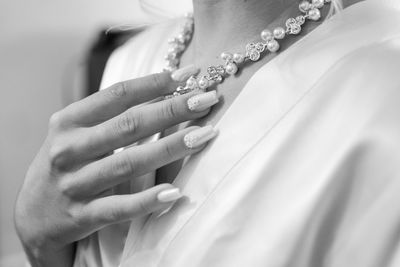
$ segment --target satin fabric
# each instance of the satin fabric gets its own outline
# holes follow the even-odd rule
[[[215,126],[221,133],[202,152],[190,157],[174,182],[186,197],[177,202],[169,212],[135,219],[131,223],[107,227],[78,242],[75,266],[174,267],[232,267],[236,266],[301,267],[341,266],[386,267],[400,266],[400,65],[400,2],[393,0],[369,0],[351,6],[327,21],[257,71],[248,82],[234,102]],[[157,26],[142,34],[114,53],[107,66],[102,86],[106,87],[115,82],[160,71],[164,63],[162,59],[167,47],[166,40],[176,32],[178,23],[172,22],[167,25]],[[136,180],[128,187],[134,192],[154,184],[154,174]]]

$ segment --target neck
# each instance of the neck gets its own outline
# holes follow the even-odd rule
[[[193,13],[195,21],[195,30],[191,46],[194,51],[201,49],[205,53],[219,53],[225,49],[233,48],[236,44],[242,44],[246,40],[251,40],[259,36],[259,33],[268,25],[280,17],[280,16],[294,5],[285,3],[293,1],[261,0],[193,0]]]

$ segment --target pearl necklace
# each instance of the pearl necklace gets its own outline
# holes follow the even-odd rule
[[[276,53],[280,47],[278,40],[282,40],[288,35],[296,35],[300,33],[302,29],[302,25],[308,20],[316,21],[321,18],[321,14],[320,10],[326,3],[330,3],[332,0],[303,0],[299,5],[299,10],[303,13],[295,18],[287,19],[285,28],[281,27],[277,27],[273,31],[266,29],[261,32],[261,37],[262,41],[255,43],[248,43],[245,47],[245,53],[237,53],[223,52],[220,56],[224,63],[223,65],[211,66],[206,69],[208,74],[201,77],[191,76],[186,82],[186,86],[178,86],[174,93],[167,97],[172,97],[187,93],[199,89],[204,91],[209,87],[215,84],[222,83],[225,77],[236,74],[240,65],[247,61],[255,62],[259,60],[263,51],[268,51],[272,53]],[[192,37],[194,26],[194,20],[191,13],[185,16],[187,18],[178,35],[174,38],[167,40],[170,46],[166,58],[167,64],[163,71],[173,71],[177,69],[179,65],[181,55],[185,50]]]

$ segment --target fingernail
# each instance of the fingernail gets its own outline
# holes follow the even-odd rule
[[[180,192],[179,188],[174,188],[172,189],[167,189],[158,193],[157,198],[159,202],[165,203],[174,201],[182,197],[182,195]]]
[[[218,132],[210,125],[208,125],[190,132],[184,136],[184,142],[187,147],[191,149],[200,147],[201,146],[216,136]]]
[[[218,103],[219,99],[215,90],[204,93],[200,94],[198,94],[193,96],[188,99],[187,104],[188,108],[192,111],[199,112],[203,111],[214,105]]]
[[[179,82],[184,82],[191,76],[197,74],[200,70],[199,68],[195,67],[196,66],[192,64],[185,67],[179,69],[172,72],[171,77],[174,81]]]

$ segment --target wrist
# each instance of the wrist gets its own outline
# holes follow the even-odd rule
[[[29,244],[23,244],[24,249],[30,263],[32,267],[51,267],[55,266],[62,267],[69,267],[73,266],[74,257],[75,253],[75,243],[59,249],[54,249],[47,246],[40,246]]]

